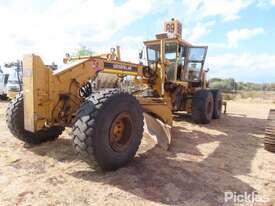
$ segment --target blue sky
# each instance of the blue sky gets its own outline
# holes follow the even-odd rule
[[[24,53],[35,53],[41,56],[46,63],[61,62],[65,53],[75,51],[81,44],[97,52],[105,52],[117,44],[121,45],[122,59],[137,62],[138,58],[138,50],[143,46],[142,41],[154,38],[154,34],[163,31],[163,22],[173,17],[180,20],[183,24],[183,37],[194,44],[210,46],[206,64],[210,68],[209,77],[216,77],[227,78],[232,77],[240,81],[267,82],[275,82],[275,0],[179,0],[102,0],[98,1],[78,0],[46,0],[42,1],[28,0],[0,0],[0,43],[1,47],[0,54],[0,63],[7,61],[21,58]]]

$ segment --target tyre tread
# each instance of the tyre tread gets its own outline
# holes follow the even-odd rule
[[[24,142],[31,144],[39,144],[47,141],[51,141],[55,140],[61,135],[65,128],[60,126],[57,126],[45,129],[34,133],[26,131],[24,128],[24,121],[19,121],[18,119],[24,120],[23,99],[23,94],[19,93],[9,104],[6,111],[6,123],[9,130],[16,138]]]
[[[80,107],[75,119],[72,129],[73,143],[73,148],[76,154],[80,156],[89,161],[93,161],[103,169],[110,170],[116,169],[116,167],[103,165],[101,164],[102,160],[100,162],[100,157],[97,157],[94,152],[96,148],[96,146],[94,142],[96,126],[96,121],[97,117],[100,113],[106,103],[107,103],[111,96],[120,95],[129,95],[129,93],[124,92],[117,89],[104,89],[99,91],[95,92],[88,98],[86,100]],[[138,143],[141,144],[141,138]],[[142,127],[143,129],[143,124]]]

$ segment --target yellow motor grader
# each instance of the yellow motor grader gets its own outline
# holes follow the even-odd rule
[[[85,57],[71,57],[67,55],[64,59],[65,66],[53,71],[52,67],[44,65],[40,57],[33,54],[24,56],[23,63],[23,91],[9,104],[6,115],[8,128],[15,137],[28,143],[37,144],[45,141],[54,140],[61,134],[65,127],[72,127],[73,147],[76,153],[82,155],[87,158],[95,160],[103,170],[114,170],[124,165],[133,158],[140,144],[144,133],[156,137],[161,145],[170,145],[170,130],[173,125],[173,112],[184,111],[190,114],[195,123],[207,124],[213,119],[220,119],[222,107],[222,97],[219,90],[209,90],[206,75],[207,71],[203,69],[208,47],[194,46],[181,38],[182,27],[179,21],[173,19],[164,24],[165,32],[156,35],[156,39],[144,42],[144,50],[140,54],[140,59],[144,61],[137,64],[121,61],[119,48],[112,49],[110,53]]]

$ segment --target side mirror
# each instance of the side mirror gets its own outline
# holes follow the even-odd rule
[[[143,57],[143,50],[140,50],[139,53],[139,59],[141,60]]]
[[[205,71],[205,73],[208,73],[210,69],[208,67]]]

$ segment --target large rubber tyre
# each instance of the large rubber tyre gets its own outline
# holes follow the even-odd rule
[[[275,113],[275,110],[270,110],[267,120],[267,124],[265,129],[264,146],[265,150],[266,150],[270,152],[275,152],[275,121],[274,117]]]
[[[24,109],[23,94],[21,93],[17,95],[15,99],[14,99],[10,102],[6,111],[6,121],[8,128],[13,135],[18,139],[27,143],[32,144],[39,144],[43,142],[50,141],[57,139],[64,129],[64,127],[54,126],[56,127],[47,128],[34,133],[28,131],[24,129]]]
[[[223,103],[222,95],[220,91],[221,90],[211,90],[213,96],[214,104],[213,115],[213,119],[219,119],[221,117],[222,111],[222,101]]]
[[[75,122],[73,126],[73,147],[76,153],[89,160],[95,160],[100,167],[104,170],[110,171],[111,170],[115,170],[127,164],[134,156],[140,145],[143,134],[143,114],[142,109],[138,101],[131,94],[113,89],[106,89],[95,93],[82,104],[76,116]],[[123,134],[121,138],[115,141],[113,138],[113,126],[117,119],[124,115],[126,117],[125,122]]]
[[[272,131],[270,127],[269,128],[269,133],[267,133],[267,130],[264,138],[264,146],[265,150],[270,151],[268,152],[273,152],[274,154],[275,150],[275,134],[273,130],[273,129],[272,127]]]
[[[275,153],[275,144],[264,143],[264,146],[265,150],[270,152]]]
[[[194,95],[192,99],[192,112],[191,117],[194,122],[200,124],[207,124],[211,122],[213,116],[214,104],[213,96],[210,90],[198,90]]]

